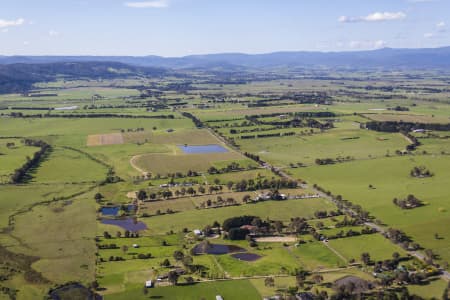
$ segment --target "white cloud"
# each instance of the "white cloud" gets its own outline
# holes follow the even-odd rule
[[[25,21],[23,18],[18,18],[20,19],[12,20],[8,20],[0,19],[0,28],[5,28],[10,27],[23,25]]]
[[[124,5],[128,7],[135,8],[165,8],[169,6],[169,1],[167,0],[153,0],[155,1],[151,1],[131,2],[125,2]]]
[[[424,36],[424,38],[428,38],[427,39],[435,37],[435,34],[433,33],[425,33]]]
[[[436,25],[437,31],[440,32],[445,32],[446,30],[446,23],[443,21],[439,22]]]
[[[31,42],[25,41],[23,43],[24,46],[28,46],[30,43]]]
[[[348,47],[349,47],[352,49],[378,49],[383,48],[387,46],[387,42],[383,40],[376,40],[374,41],[352,41],[348,43]]]
[[[389,21],[402,20],[406,18],[406,14],[402,12],[377,12],[364,16],[353,17],[349,16],[342,16],[338,18],[338,21],[344,23],[368,22],[376,22]]]
[[[54,30],[50,30],[48,33],[49,36],[54,37],[59,36],[59,32]]]

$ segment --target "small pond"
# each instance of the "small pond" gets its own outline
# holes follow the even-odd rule
[[[102,207],[101,210],[102,215],[115,216],[118,214],[120,207],[116,206],[114,207]]]
[[[236,254],[232,254],[231,256],[239,260],[253,262],[251,261],[255,261],[261,258],[261,256],[253,253],[234,253]]]
[[[136,221],[132,218],[128,218],[126,219],[105,219],[101,220],[102,224],[115,225],[120,227],[126,230],[133,232],[139,231],[147,229],[147,225],[144,223],[140,221]]]
[[[100,212],[103,214],[101,215],[110,216],[116,216],[121,208],[120,206],[105,206],[100,209]],[[126,206],[126,210],[129,212],[131,212],[135,211],[137,207],[133,204],[130,204]]]
[[[179,145],[178,147],[186,154],[197,154],[216,153],[225,153],[229,151],[224,147],[220,145],[214,144],[210,144],[212,145]]]
[[[210,244],[206,246],[203,243],[196,245],[193,250],[194,254],[208,254],[219,255],[237,252],[243,252],[247,251],[245,249],[238,246],[232,245],[214,244]]]

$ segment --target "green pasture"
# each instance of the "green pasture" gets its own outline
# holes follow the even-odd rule
[[[347,163],[328,166],[317,166],[290,170],[295,176],[305,179],[311,184],[316,183],[335,194],[340,195],[354,203],[360,205],[374,216],[378,218],[388,226],[402,230],[425,248],[431,248],[445,261],[450,261],[448,241],[450,237],[449,215],[448,188],[449,181],[447,173],[450,168],[450,156],[430,155],[414,155],[416,156],[393,157],[351,162]],[[394,197],[403,198],[409,194],[413,194],[424,202],[424,206],[408,210],[403,210],[391,203]],[[432,178],[415,178],[410,176],[410,170],[415,166],[425,166],[435,174]],[[435,239],[435,232],[441,238]],[[369,188],[370,183],[374,188]]]
[[[263,138],[255,140],[238,140],[241,150],[255,154],[260,156],[262,160],[267,161],[278,166],[286,166],[290,163],[294,163],[301,162],[305,164],[314,164],[315,159],[320,158],[330,158],[334,159],[339,156],[344,157],[352,157],[356,159],[367,159],[375,157],[381,157],[389,153],[393,153],[397,150],[403,150],[408,143],[400,134],[381,133],[359,129],[355,124],[353,129],[333,129],[320,134],[316,134],[308,136],[298,136],[271,138]]]
[[[35,152],[40,149],[36,147],[26,146],[22,144],[20,139],[9,138],[7,139],[0,139],[0,183],[6,183],[10,181],[10,177],[13,172],[17,169],[21,167],[26,161],[27,157],[32,157]],[[7,148],[6,146],[7,143],[14,143],[14,147]]]
[[[118,300],[125,299],[123,300],[134,299],[152,299],[152,298],[172,300],[197,300],[202,298],[209,299],[215,299],[215,295],[221,295],[224,299],[245,300],[258,300],[262,297],[248,280],[234,280],[232,281],[223,281],[200,283],[193,285],[189,285],[170,287],[157,287],[149,290],[147,295],[143,295],[142,284],[138,285],[134,288],[121,293],[113,294],[105,296],[105,299]]]

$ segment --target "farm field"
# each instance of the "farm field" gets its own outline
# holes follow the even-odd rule
[[[262,159],[271,163],[277,166],[286,166],[290,163],[294,163],[301,162],[305,164],[313,164],[316,158],[322,158],[351,157],[355,159],[368,159],[376,157],[381,157],[389,153],[393,153],[397,150],[403,149],[407,144],[404,138],[398,134],[378,133],[363,131],[354,125],[352,129],[333,129],[325,133],[310,135],[312,136],[300,136],[258,139],[257,143],[251,140],[238,140],[238,143],[244,151],[250,152],[259,155]]]
[[[37,147],[27,146],[23,145],[20,139],[10,139],[0,139],[0,183],[6,183],[10,181],[10,177],[13,172],[20,167],[25,163],[27,157],[32,157],[33,155],[38,149]],[[7,147],[8,144],[13,144],[14,146]]]
[[[340,294],[339,279],[374,283],[366,294],[375,297],[380,290],[407,290],[425,299],[441,298],[448,284],[446,274],[450,260],[449,172],[450,168],[448,77],[445,72],[370,72],[342,70],[241,70],[226,76],[219,71],[181,69],[176,72],[153,76],[142,73],[116,78],[76,78],[59,76],[53,81],[36,83],[28,93],[9,92],[0,96],[0,271],[0,299],[42,299],[49,296],[52,288],[63,288],[66,283],[78,284],[87,292],[97,293],[105,299],[158,299],[183,300],[214,299],[219,294],[226,300],[243,300],[303,292]],[[430,129],[420,134],[405,126],[365,129],[370,119],[380,122],[397,121],[426,124]],[[411,242],[395,244],[375,228],[401,230]],[[22,139],[48,143],[50,147],[41,156],[33,157],[40,147],[23,146]],[[13,172],[24,172],[13,184],[10,180]],[[364,262],[361,253],[369,253],[371,261]],[[418,205],[409,203],[410,195],[417,197]],[[144,288],[147,280],[152,280],[154,287]]]
[[[394,157],[352,162],[329,166],[318,166],[293,170],[291,172],[312,183],[317,183],[336,194],[340,194],[345,198],[364,207],[372,214],[381,220],[388,226],[400,229],[404,231],[420,244],[426,245],[437,252],[443,260],[450,260],[448,244],[446,240],[450,237],[445,224],[449,224],[449,207],[447,190],[448,182],[446,172],[450,166],[450,160],[449,156],[417,155],[408,157]],[[403,210],[393,204],[391,199],[408,196],[408,194],[413,194],[424,200],[427,204],[415,209]],[[433,171],[435,175],[430,178],[414,178],[409,175],[410,170],[415,166],[425,166]],[[435,232],[442,236],[442,240],[434,237]],[[369,188],[370,183],[375,189]]]

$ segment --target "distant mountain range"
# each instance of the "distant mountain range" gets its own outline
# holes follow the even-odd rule
[[[279,52],[264,54],[247,54],[235,53],[195,55],[180,57],[143,56],[139,57],[133,56],[0,56],[0,64],[9,64],[20,63],[31,64],[73,62],[116,62],[135,66],[177,69],[211,69],[234,70],[245,68],[263,69],[286,68],[335,68],[368,69],[378,68],[387,69],[445,69],[450,67],[450,46],[441,48],[405,49],[395,49],[387,48],[370,51],[338,52]]]

